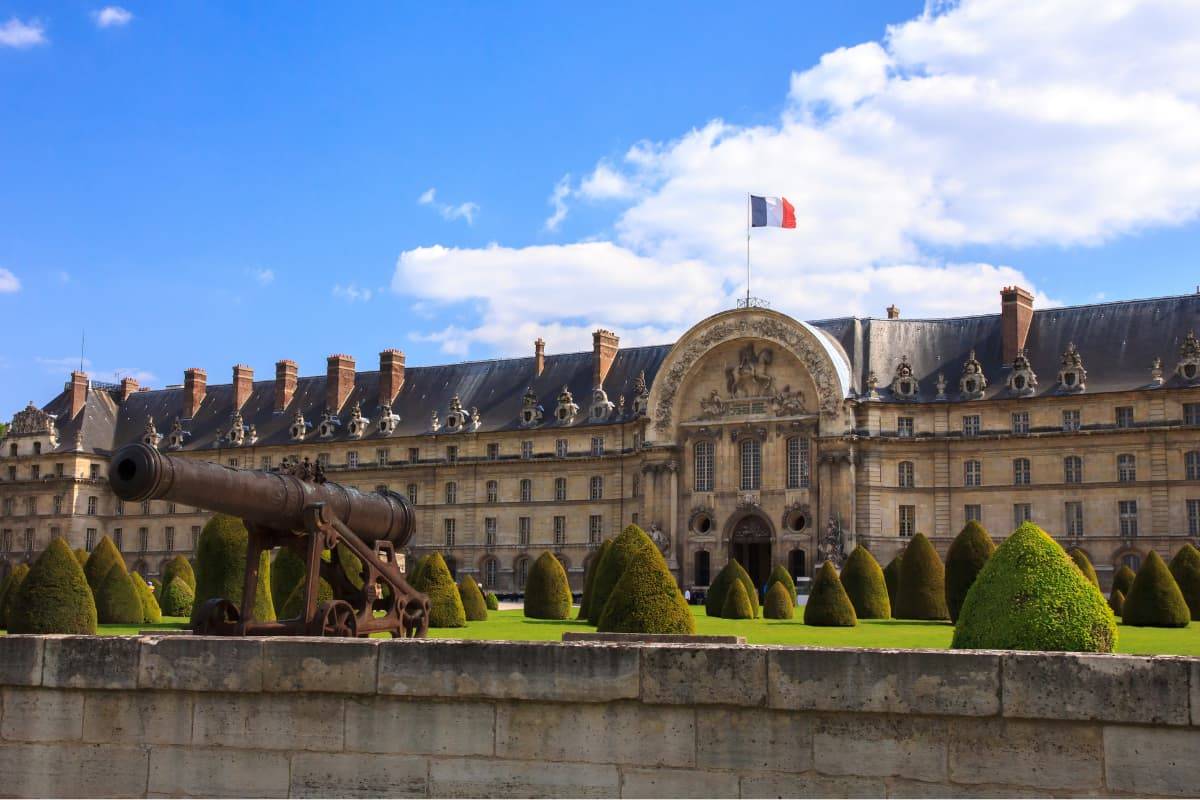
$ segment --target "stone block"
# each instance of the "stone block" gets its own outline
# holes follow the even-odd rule
[[[380,694],[456,698],[479,697],[489,699],[551,700],[561,702],[602,702],[639,696],[639,648],[614,645],[525,642],[404,640],[383,641],[379,649],[378,690]]]
[[[537,760],[526,761],[469,759],[433,759],[431,763],[429,793],[430,797],[452,797],[605,798],[618,797],[620,779],[616,766],[579,763],[554,763]]]
[[[49,689],[12,687],[3,689],[3,719],[0,725],[0,734],[6,741],[71,741],[81,739],[82,731],[84,698],[83,693]]]
[[[1046,791],[1027,787],[1018,787],[995,784],[974,784],[969,786],[946,783],[936,783],[899,778],[889,781],[888,798],[946,798],[950,800],[958,800],[963,797],[980,798],[1038,798],[1047,796]],[[1060,793],[1054,796],[1064,796]]]
[[[1200,659],[1191,659],[1191,666],[1190,687],[1191,699],[1190,704],[1191,710],[1191,724],[1194,726],[1200,726]]]
[[[670,706],[647,706],[631,702],[600,704],[548,704],[525,702],[497,704],[496,755],[503,758],[554,761],[579,761],[656,766],[693,766],[695,762],[695,712],[689,708]]]
[[[1148,796],[1170,796],[1195,797],[1200,790],[1200,730],[1191,727],[1178,729],[1118,726],[1105,726],[1103,733],[1107,788],[1114,792]]]
[[[344,698],[333,695],[299,694],[228,694],[206,693],[195,696],[194,703],[192,742],[197,745],[215,745],[227,747],[253,747],[265,749],[337,751],[342,749],[344,724]]]
[[[0,792],[9,797],[142,797],[146,794],[148,753],[144,748],[101,744],[19,744],[7,742],[0,749],[0,772],[3,782]]]
[[[1103,787],[1103,738],[1100,726],[1079,723],[993,719],[989,720],[955,720],[950,727],[949,766],[951,782],[970,784],[1007,784],[1050,790],[1068,790],[1081,793]]]
[[[770,648],[768,652],[768,704],[774,708],[806,710],[981,716],[994,716],[1000,710],[999,655],[992,653],[935,651],[880,651],[803,648]]]
[[[179,747],[155,747],[150,750],[148,792],[151,797],[195,796],[200,797],[286,797],[290,789],[289,754],[269,751],[222,748]]]
[[[306,753],[293,755],[291,770],[291,797],[340,797],[363,798],[394,797],[425,797],[427,792],[429,763],[427,758],[350,753]]]
[[[49,687],[116,690],[133,689],[137,686],[140,651],[140,639],[133,637],[101,636],[53,636],[46,639],[43,654],[43,685]]]
[[[734,773],[697,770],[623,768],[622,774],[621,796],[631,798],[738,798],[740,791],[738,775]]]
[[[138,673],[138,688],[187,691],[240,692],[262,692],[263,658],[263,640],[246,638],[181,636],[141,639],[142,649]]]
[[[492,755],[494,751],[495,725],[495,705],[488,703],[467,701],[461,702],[382,697],[346,698],[345,750],[353,752],[418,754],[428,754],[445,756]]]
[[[797,774],[759,773],[742,775],[740,789],[741,797],[750,798],[836,797],[841,798],[878,798],[886,796],[887,787],[883,778],[843,776],[828,776],[813,772]]]
[[[5,635],[0,638],[0,686],[37,686],[41,684],[44,644],[47,637],[28,635]]]
[[[813,718],[810,714],[762,709],[701,708],[696,714],[697,763],[705,767],[740,770],[765,770],[783,772],[803,772],[812,769]]]
[[[813,724],[813,765],[824,774],[890,777],[900,777],[925,781],[945,781],[948,773],[947,723],[942,719],[911,716],[896,716],[841,714],[819,717]]]
[[[766,651],[758,648],[710,646],[662,646],[641,648],[641,698],[643,702],[657,704],[715,704],[745,706],[765,706],[767,692]]]
[[[190,743],[192,732],[192,695],[188,693],[143,691],[139,692],[112,692],[95,691],[84,693],[83,729],[82,736],[85,742],[115,742],[125,744],[172,744],[185,745]]]
[[[269,692],[303,691],[309,692],[375,694],[378,662],[378,649],[381,639],[341,639],[298,637],[266,638],[263,647],[263,690]]]
[[[1004,716],[1047,719],[1096,720],[1131,723],[1185,725],[1189,724],[1189,672],[1193,661],[1179,658],[1154,658],[1085,654],[1010,653],[1002,656]]]

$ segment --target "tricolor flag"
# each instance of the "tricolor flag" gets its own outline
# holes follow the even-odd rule
[[[751,211],[751,227],[765,227],[769,226],[787,228],[796,228],[796,223],[794,207],[785,197],[762,197],[750,195]]]

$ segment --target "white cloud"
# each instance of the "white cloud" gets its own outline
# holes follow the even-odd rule
[[[15,293],[21,289],[21,283],[17,276],[9,270],[4,268],[0,268],[0,294],[7,293]]]
[[[333,296],[346,300],[348,302],[366,302],[371,300],[374,293],[372,289],[358,287],[356,283],[352,282],[344,286],[340,284],[334,286],[332,290]]]
[[[470,201],[461,203],[456,205],[443,203],[436,200],[436,188],[430,188],[421,194],[416,202],[421,205],[430,205],[437,209],[443,218],[450,221],[458,219],[465,219],[469,225],[473,225],[475,215],[479,209],[479,204]]]
[[[252,269],[251,274],[255,281],[262,286],[268,286],[274,282],[276,276],[272,269]]]
[[[417,202],[422,205],[432,204],[435,198],[436,190],[435,188],[430,188],[421,194]]]
[[[118,27],[126,26],[133,18],[133,14],[124,8],[117,6],[107,6],[97,11],[93,12],[93,17],[97,26],[101,28]]]
[[[567,341],[586,346],[586,333],[595,323],[617,327],[624,341],[666,340],[744,292],[746,192],[787,196],[797,208],[797,230],[764,229],[753,232],[753,291],[782,311],[806,318],[881,313],[893,301],[910,317],[996,311],[1000,286],[1013,282],[1037,289],[1018,266],[950,262],[940,254],[962,246],[1094,245],[1150,227],[1182,224],[1200,213],[1200,8],[1179,0],[1129,0],[1105,5],[1077,0],[1016,4],[1001,0],[962,0],[888,29],[880,41],[839,48],[792,76],[784,111],[776,122],[746,128],[717,119],[667,142],[638,142],[615,164],[603,159],[576,189],[566,176],[554,187],[546,229],[555,230],[566,216],[568,198],[624,200],[607,241],[518,248],[422,248],[401,253],[392,289],[432,305],[477,301],[481,310],[477,324],[421,334],[455,353],[476,345],[524,350],[534,331],[553,330]],[[1056,301],[1038,294],[1042,306]]]
[[[39,22],[35,20],[24,22],[12,16],[7,22],[0,24],[0,47],[26,48],[47,43],[44,26]]]

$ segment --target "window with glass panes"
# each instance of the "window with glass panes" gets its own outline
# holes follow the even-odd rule
[[[446,458],[448,462],[453,463],[457,462],[458,458],[458,447],[455,445],[450,445],[446,447]]]
[[[1117,480],[1120,482],[1132,482],[1136,481],[1136,460],[1134,454],[1121,454],[1117,456]]]
[[[486,501],[489,503],[494,503],[498,502],[498,481],[494,480],[488,480],[486,483]]]
[[[97,529],[93,528],[86,529],[85,542],[85,549],[90,553],[94,548],[96,543]]]
[[[486,517],[484,521],[485,537],[485,546],[494,546],[496,543],[497,529],[497,517]]]
[[[588,543],[593,545],[600,544],[603,532],[602,515],[589,515]]]
[[[746,491],[758,490],[761,485],[761,473],[762,465],[761,442],[753,438],[743,440],[740,445],[741,478],[740,483],[741,490]]]
[[[198,545],[198,541],[201,531],[201,526],[191,526],[191,550],[194,552]]]
[[[911,537],[914,535],[916,526],[916,507],[913,505],[899,505],[898,514],[899,535],[902,537]]]
[[[1124,428],[1128,428],[1134,426],[1134,408],[1131,406],[1120,406],[1115,409],[1115,420],[1117,427]]]
[[[714,470],[714,445],[712,441],[696,441],[694,448],[695,492],[708,492],[713,490]]]
[[[390,458],[390,452],[389,448],[377,448],[376,455],[376,463],[380,466],[387,466]]]
[[[635,474],[631,479],[631,496],[636,498],[641,496],[641,485],[640,476]]]
[[[227,462],[228,466],[235,469],[239,467],[239,458],[233,457],[235,458],[229,458]]]
[[[409,483],[406,488],[406,494],[410,503],[414,505],[418,504],[418,484],[414,483]]]
[[[456,519],[452,518],[446,518],[444,521],[445,547],[451,548],[455,546],[456,528]]]
[[[788,488],[807,488],[809,484],[809,447],[807,438],[797,437],[790,437],[787,441],[787,482]]]
[[[530,545],[531,531],[531,518],[527,516],[523,516],[518,518],[518,544],[523,547]]]
[[[100,475],[100,466],[94,463],[89,465],[89,477],[93,480],[99,479]]]
[[[408,462],[411,464],[417,464],[420,460],[420,452],[419,448],[409,448],[408,453]]]
[[[457,503],[457,483],[452,481],[445,484],[445,503],[448,505],[452,505]]]
[[[1065,525],[1068,536],[1076,537],[1080,537],[1084,535],[1084,527],[1083,504],[1079,501],[1069,501],[1065,503]]]
[[[530,440],[525,440],[521,442],[521,457],[524,459],[529,459],[533,457],[533,442]]]
[[[498,564],[497,560],[493,558],[488,558],[484,564],[484,582],[485,588],[495,588],[497,581]]]
[[[1031,504],[1027,503],[1019,503],[1013,505],[1013,521],[1014,527],[1018,526],[1030,520],[1032,516],[1031,511]]]
[[[499,459],[500,447],[498,443],[489,443],[487,446],[487,456],[488,460],[494,461]]]
[[[97,515],[98,501],[96,497],[92,496],[87,498],[87,515]]]
[[[1079,410],[1075,409],[1071,409],[1062,411],[1062,431],[1078,431],[1081,427],[1081,415]]]
[[[1188,526],[1189,536],[1200,536],[1200,499],[1190,499],[1186,501]]]
[[[560,458],[566,458],[569,452],[568,445],[568,440],[564,438],[556,439],[555,450],[556,456]]]
[[[969,460],[964,463],[964,485],[968,487],[976,487],[981,486],[982,480],[982,465],[980,461],[976,460]]]
[[[1077,456],[1068,456],[1064,458],[1064,482],[1073,484],[1082,483],[1083,462],[1081,457]]]
[[[347,468],[357,468],[359,463],[359,456],[357,451],[347,451]]]
[[[976,436],[980,434],[981,428],[981,419],[980,415],[964,415],[962,418],[962,432],[964,436]]]
[[[1184,424],[1192,426],[1200,426],[1200,403],[1184,403],[1183,408]]]
[[[62,513],[63,502],[63,498],[60,494],[53,497],[53,513],[57,515]]]
[[[901,416],[897,418],[897,436],[906,438],[914,436],[914,418],[907,416]]]
[[[164,549],[167,551],[173,551],[175,548],[175,530],[173,526],[167,526],[164,530]]]
[[[898,463],[898,486],[902,488],[912,488],[915,484],[915,471],[913,462],[909,461],[903,461]]]
[[[589,498],[593,501],[603,500],[603,485],[604,483],[603,476],[591,476],[589,483]]]
[[[1025,411],[1020,412],[1013,412],[1011,415],[1011,426],[1013,434],[1025,434],[1029,433],[1029,414]]]
[[[968,504],[964,506],[964,521],[982,521],[981,505],[977,504]]]
[[[112,542],[119,551],[123,549],[123,528],[116,528],[113,532]]]
[[[31,528],[27,528],[25,531],[25,551],[27,555],[31,556],[34,550],[35,540],[35,529]]]
[[[516,562],[514,569],[514,578],[517,588],[524,589],[527,580],[529,560],[525,557],[521,557]]]
[[[559,477],[555,479],[555,500],[559,502],[566,501],[567,497],[567,482],[565,477]]]
[[[566,516],[555,516],[553,519],[553,526],[554,544],[559,546],[565,544],[566,538]]]
[[[1014,485],[1029,485],[1031,477],[1030,461],[1026,458],[1013,459],[1013,476]]]
[[[1187,480],[1200,480],[1200,451],[1190,451],[1185,454],[1185,474]]]
[[[600,456],[604,454],[604,437],[596,436],[591,438],[591,454],[594,456]]]
[[[532,502],[532,480],[527,478],[521,480],[519,485],[520,501],[524,503]]]
[[[146,552],[149,548],[149,533],[148,528],[144,527],[138,528],[138,548],[139,552]]]
[[[1118,502],[1118,511],[1120,531],[1122,537],[1134,537],[1138,535],[1138,505],[1136,500],[1123,500]]]
[[[40,479],[40,466],[35,464],[30,466],[30,475],[31,479],[36,480]]]

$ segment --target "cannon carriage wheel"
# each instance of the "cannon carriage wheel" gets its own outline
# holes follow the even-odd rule
[[[312,622],[311,635],[320,636],[357,637],[357,619],[355,610],[351,604],[343,600],[332,600],[321,605],[318,610]]]
[[[202,604],[196,616],[195,635],[227,635],[235,629],[240,619],[240,613],[236,605],[227,599],[223,598],[211,598]]]

